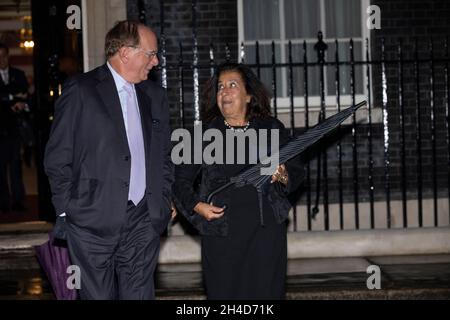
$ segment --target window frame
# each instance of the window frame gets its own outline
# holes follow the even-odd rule
[[[315,44],[318,38],[303,38],[287,39],[285,33],[285,23],[280,23],[280,39],[273,39],[275,45],[279,45],[281,57],[281,63],[288,63],[287,48],[290,39],[292,45],[297,44],[303,44],[303,40],[308,44]],[[367,38],[370,46],[370,31],[367,27],[366,23],[368,16],[366,11],[370,4],[370,0],[361,0],[361,37],[353,38],[353,42],[357,41],[361,42],[361,56],[363,61],[365,61],[366,53],[366,47],[365,42]],[[241,45],[255,45],[256,40],[248,41],[244,40],[244,13],[243,0],[237,0],[238,24],[238,44],[239,51],[237,56],[241,58]],[[280,113],[285,113],[290,111],[290,96],[285,97],[277,97],[277,111]],[[366,72],[367,64],[362,68],[363,72],[363,94],[355,94],[355,101],[366,100],[368,95],[367,88],[367,79]],[[308,101],[309,111],[315,111],[320,110],[320,96],[308,95]],[[325,103],[327,110],[332,110],[337,109],[335,94],[331,95],[325,94]],[[296,112],[305,110],[305,100],[304,96],[294,96],[294,109]],[[319,4],[321,21],[320,25],[321,31],[326,30],[325,25],[325,0],[318,0]],[[283,91],[288,90],[288,83],[287,78],[288,68],[281,68],[281,87]],[[351,105],[352,101],[351,95],[347,94],[346,95],[340,94],[340,101],[341,106]],[[284,21],[284,0],[279,0],[279,13],[280,21]],[[258,40],[259,45],[270,45],[273,40]],[[350,38],[337,38],[339,43],[349,43]],[[324,43],[334,43],[335,39],[327,38],[324,33]],[[327,92],[327,76],[325,71],[325,92]],[[372,72],[369,77],[372,78]]]

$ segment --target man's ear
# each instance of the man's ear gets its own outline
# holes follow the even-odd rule
[[[122,63],[127,64],[129,60],[129,56],[131,52],[129,47],[121,47],[118,51],[118,56]]]

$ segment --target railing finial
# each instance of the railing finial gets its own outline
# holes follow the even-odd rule
[[[318,62],[321,63],[325,61],[325,52],[328,48],[328,46],[323,40],[323,35],[322,31],[319,31],[317,36],[318,40],[316,44],[314,46],[314,50],[318,51],[317,52],[318,58]]]

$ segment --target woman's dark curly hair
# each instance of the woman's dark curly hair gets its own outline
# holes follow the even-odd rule
[[[271,115],[270,98],[270,94],[261,81],[256,76],[252,70],[247,65],[235,63],[226,63],[218,66],[213,77],[209,79],[203,91],[201,104],[202,114],[202,121],[209,122],[222,114],[217,104],[217,100],[218,80],[221,74],[225,72],[238,72],[241,76],[244,82],[247,93],[251,96],[251,100],[247,107],[247,112],[246,117],[248,120],[254,118],[266,118]]]

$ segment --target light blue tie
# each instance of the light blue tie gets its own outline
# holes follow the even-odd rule
[[[129,191],[128,199],[132,201],[136,206],[144,196],[146,185],[145,151],[143,137],[142,126],[137,104],[132,86],[130,83],[126,83],[123,87],[126,93],[127,123],[127,133],[128,143],[131,155],[131,167]]]

